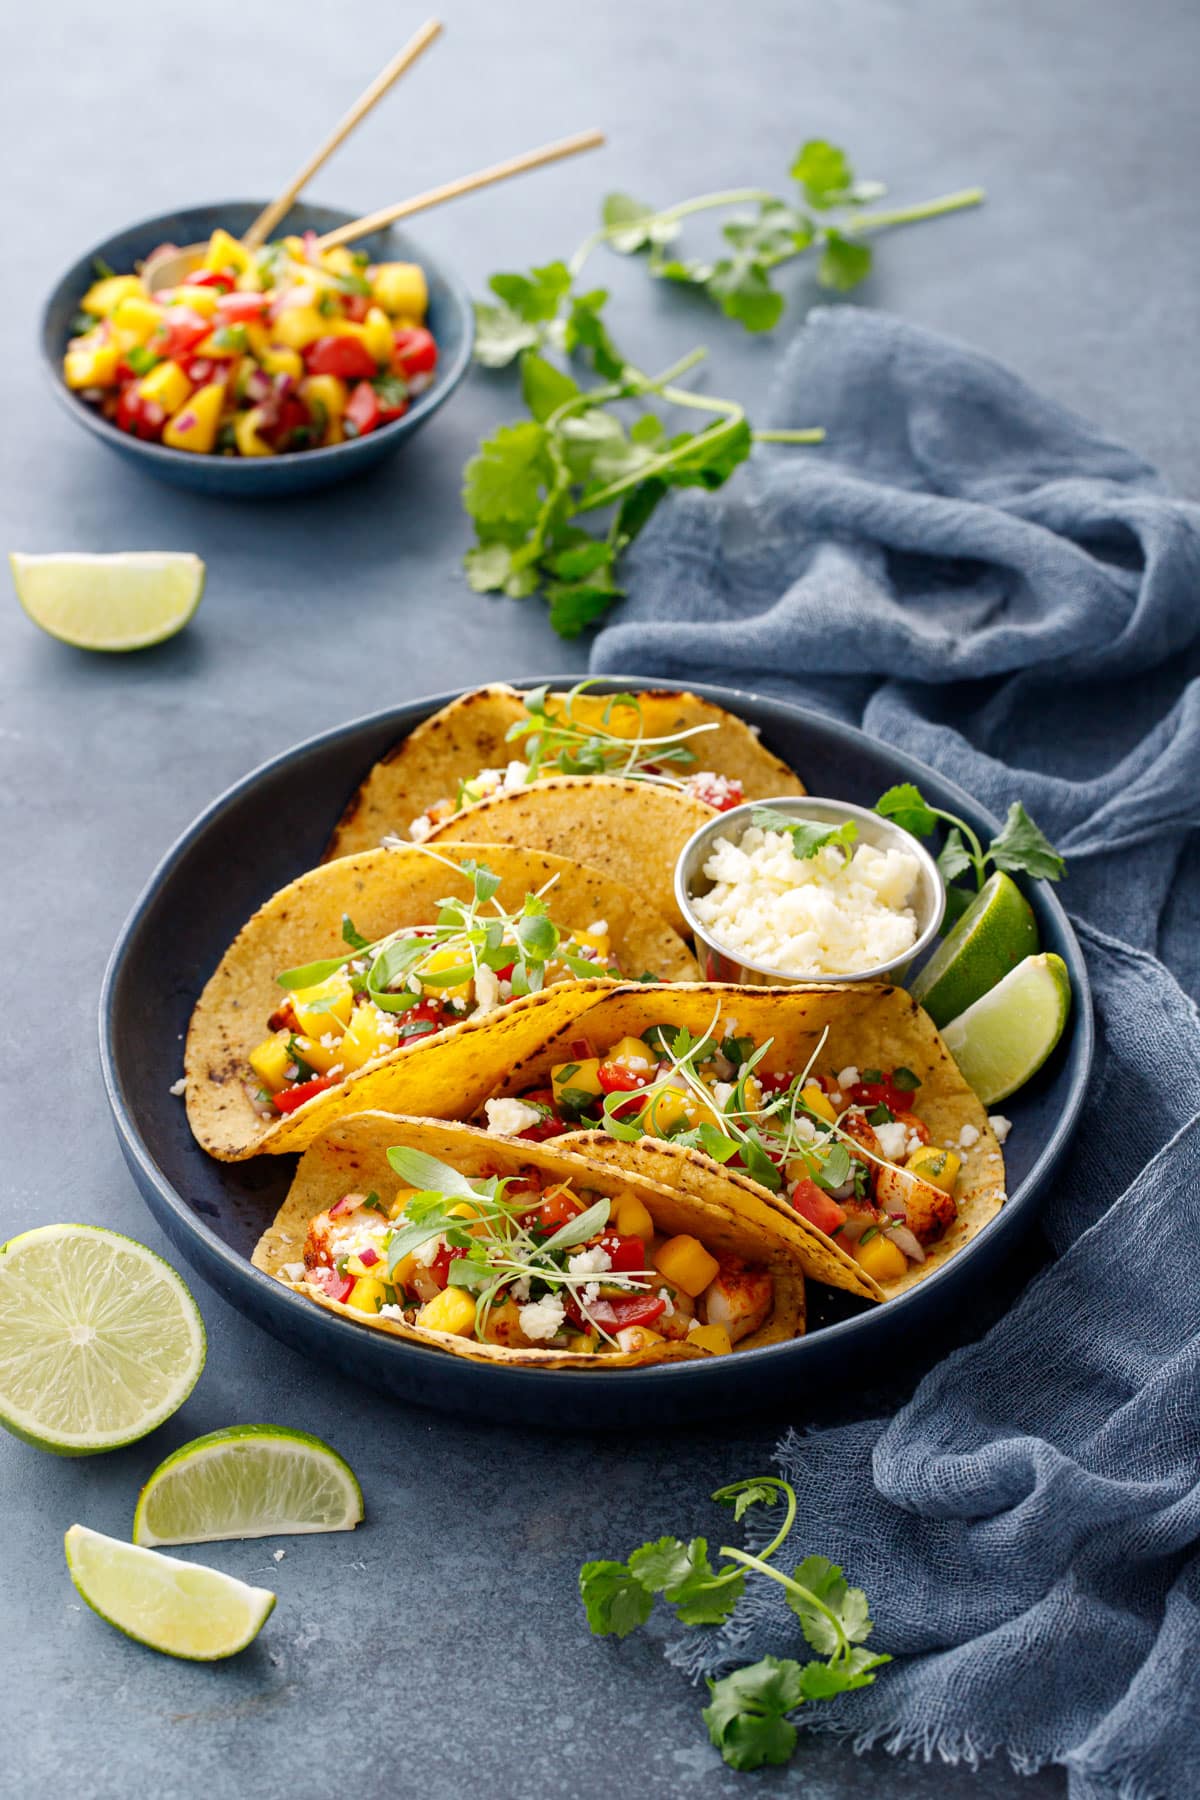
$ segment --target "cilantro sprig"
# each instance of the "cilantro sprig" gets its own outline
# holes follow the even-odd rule
[[[839,825],[831,825],[823,821],[798,818],[771,807],[758,807],[751,814],[751,824],[758,828],[791,836],[793,854],[797,860],[811,860],[824,847],[849,848],[858,837],[857,827],[851,819]]]
[[[865,1593],[848,1582],[841,1568],[820,1555],[808,1555],[789,1576],[771,1563],[794,1527],[797,1510],[796,1492],[788,1482],[774,1477],[753,1477],[716,1490],[712,1500],[732,1507],[737,1522],[753,1507],[773,1508],[783,1501],[784,1519],[773,1539],[757,1555],[723,1544],[716,1554],[727,1561],[714,1570],[705,1540],[664,1537],[635,1549],[625,1562],[592,1560],[581,1567],[578,1586],[592,1634],[624,1637],[648,1620],[659,1596],[684,1626],[723,1624],[745,1591],[747,1574],[763,1575],[779,1584],[809,1646],[818,1654],[804,1663],[768,1656],[709,1683],[710,1700],[702,1715],[711,1740],[730,1766],[741,1771],[788,1762],[797,1744],[797,1730],[792,1717],[804,1705],[874,1683],[875,1671],[891,1658],[862,1648],[873,1628]]]
[[[646,252],[652,275],[694,287],[752,331],[770,330],[782,314],[784,298],[771,284],[772,271],[801,254],[818,251],[817,280],[845,292],[868,275],[872,253],[865,235],[979,203],[983,191],[974,188],[914,207],[887,212],[863,212],[862,204],[884,190],[856,180],[843,151],[814,139],[798,151],[791,172],[799,191],[791,201],[751,187],[707,194],[658,210],[622,193],[606,197],[601,224],[569,258],[490,278],[491,299],[476,305],[475,359],[493,370],[519,363],[527,417],[502,426],[482,443],[464,470],[463,501],[478,538],[466,558],[467,580],[476,591],[519,598],[541,592],[549,603],[552,626],[564,637],[575,638],[624,595],[617,578],[619,561],[669,491],[679,487],[720,488],[758,441],[812,446],[825,439],[820,427],[755,431],[738,402],[695,393],[677,383],[708,354],[700,347],[657,374],[649,374],[615,345],[603,316],[609,292],[584,282],[586,261],[602,245],[626,255]],[[734,213],[722,229],[727,251],[711,260],[685,259],[669,251],[686,219],[698,213],[756,206],[755,214]],[[710,420],[695,431],[672,431],[653,406],[660,402],[678,410],[706,412]],[[576,377],[587,372],[598,379],[585,386]],[[628,424],[626,401],[639,410]]]
[[[876,803],[875,811],[922,840],[931,836],[943,825],[949,827],[936,859],[947,893],[946,925],[954,923],[974,897],[968,889],[953,885],[960,875],[973,875],[976,893],[983,887],[991,867],[1011,874],[1024,873],[1035,879],[1059,880],[1066,874],[1066,862],[1019,801],[1011,803],[1003,827],[985,846],[965,820],[928,802],[914,783],[901,783],[887,790]]]

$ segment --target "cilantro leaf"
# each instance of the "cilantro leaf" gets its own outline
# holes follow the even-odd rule
[[[839,826],[811,819],[798,819],[777,809],[761,806],[753,811],[751,823],[761,829],[791,835],[793,854],[797,860],[810,860],[823,848],[828,846],[849,847],[858,837],[857,825],[850,819]]]
[[[597,1635],[615,1635],[622,1638],[647,1621],[653,1609],[653,1597],[649,1590],[632,1575],[626,1564],[615,1561],[591,1561],[582,1566],[579,1577],[579,1588],[591,1631]]]
[[[464,473],[463,499],[467,512],[482,524],[509,524],[532,527],[541,511],[543,488],[548,488],[553,478],[547,450],[547,432],[535,421],[524,421],[514,425],[500,427],[492,437],[483,441],[477,454],[468,461]]]
[[[343,914],[341,927],[343,941],[356,950],[364,950],[370,948],[371,941],[357,930],[348,914]]]
[[[716,1576],[707,1555],[707,1541],[701,1537],[684,1544],[681,1540],[666,1537],[637,1549],[629,1558],[629,1569],[650,1592],[659,1593],[675,1608],[680,1622],[685,1625],[716,1624],[727,1619],[744,1590],[744,1576],[740,1573],[714,1587]]]
[[[711,1498],[718,1503],[733,1506],[735,1521],[739,1522],[750,1508],[755,1505],[774,1506],[781,1498],[779,1486],[775,1482],[749,1480],[715,1491]]]
[[[874,810],[882,816],[891,819],[903,829],[920,838],[928,837],[938,827],[938,815],[928,804],[914,783],[902,783],[888,789],[877,801]]]
[[[474,360],[486,367],[499,368],[507,366],[524,350],[538,346],[542,336],[536,326],[524,320],[508,306],[474,302],[475,321]]]
[[[957,876],[972,867],[972,859],[968,851],[960,829],[955,825],[948,833],[945,841],[935,861],[945,883],[950,883]]]
[[[621,380],[627,364],[613,343],[599,315],[608,298],[607,290],[599,289],[574,297],[564,325],[564,349],[570,354],[580,351],[586,351],[596,372],[607,380]]]
[[[741,1771],[786,1763],[794,1752],[798,1733],[785,1715],[804,1701],[801,1666],[793,1660],[767,1656],[757,1663],[736,1670],[720,1680],[709,1680],[710,1704],[702,1712],[711,1740],[730,1766]]]
[[[623,597],[625,590],[610,584],[598,584],[589,580],[571,583],[547,582],[544,591],[550,606],[550,621],[555,631],[565,638],[573,639],[608,611],[614,600]]]
[[[873,254],[871,247],[830,227],[824,233],[823,252],[818,265],[817,278],[820,286],[842,292],[849,291],[866,279],[872,266]]]
[[[541,423],[561,406],[579,396],[580,388],[572,378],[535,351],[527,349],[521,356],[521,377],[523,398],[533,417]]]
[[[854,186],[853,172],[844,151],[824,140],[814,139],[806,142],[798,152],[789,173],[802,187],[809,203],[820,210],[845,203],[852,197]]]
[[[750,254],[719,260],[704,283],[705,288],[727,317],[739,321],[751,333],[773,330],[783,312],[785,303],[783,295],[773,288],[763,263]]]
[[[605,197],[602,207],[602,220],[609,233],[607,240],[612,248],[623,254],[632,254],[649,247],[662,245],[673,240],[679,234],[679,222],[661,217],[654,209],[626,193],[614,192]]]
[[[804,1701],[818,1701],[831,1698],[841,1693],[872,1685],[874,1681],[874,1670],[892,1660],[886,1653],[875,1654],[860,1648],[853,1648],[845,1661],[834,1664],[811,1660],[800,1673]]]
[[[838,1619],[846,1639],[853,1643],[860,1642],[868,1636],[873,1627],[864,1590],[850,1587],[840,1567],[818,1554],[806,1558],[795,1571],[793,1579]],[[832,1656],[841,1646],[842,1641],[832,1620],[806,1595],[786,1590],[787,1605],[799,1618],[806,1639],[813,1648],[826,1657]]]
[[[989,844],[987,854],[997,868],[1012,873],[1024,872],[1034,878],[1056,881],[1066,873],[1066,863],[1033,820],[1020,802],[1011,803],[1003,828]]]
[[[566,264],[559,259],[546,265],[533,268],[528,275],[517,273],[498,273],[489,280],[489,288],[512,313],[522,320],[531,323],[544,322],[554,319],[564,298],[570,291],[572,279]]]

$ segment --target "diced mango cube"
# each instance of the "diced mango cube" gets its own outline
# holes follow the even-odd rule
[[[369,1274],[358,1278],[345,1304],[354,1309],[367,1314],[376,1315],[386,1299],[384,1280]]]
[[[851,1247],[855,1258],[866,1272],[881,1283],[897,1279],[906,1272],[908,1264],[903,1251],[879,1231],[869,1236],[865,1236]]]
[[[163,360],[138,382],[137,393],[144,400],[159,404],[168,415],[176,413],[192,391],[192,384],[178,363],[168,360]]]
[[[607,1052],[605,1060],[630,1065],[636,1068],[640,1063],[648,1071],[656,1065],[657,1059],[643,1040],[633,1036],[625,1036],[613,1044]]]
[[[135,295],[145,297],[148,291],[140,278],[133,275],[118,275],[100,279],[92,285],[82,298],[80,305],[83,311],[106,318],[123,298]]]
[[[700,1325],[688,1332],[686,1342],[715,1355],[729,1354],[732,1350],[732,1344],[727,1330],[723,1326],[715,1325]]]
[[[212,234],[202,260],[202,265],[206,270],[215,271],[231,269],[240,274],[252,266],[252,254],[239,242],[219,227]]]
[[[635,1236],[647,1243],[653,1238],[655,1227],[651,1214],[640,1198],[631,1192],[623,1192],[616,1197],[613,1208],[613,1222],[618,1233],[624,1236]]]
[[[274,1034],[259,1045],[250,1053],[249,1060],[251,1068],[270,1092],[278,1092],[286,1083],[286,1071],[292,1060],[288,1045],[288,1032],[282,1031]]]
[[[384,1016],[375,1006],[363,1005],[353,1008],[348,1026],[341,1040],[341,1055],[347,1069],[357,1069],[369,1061],[396,1047],[397,1039],[394,1033],[389,1032]]]
[[[570,933],[572,942],[583,952],[591,953],[600,964],[604,964],[608,959],[610,948],[610,937],[607,931],[600,932],[576,929]]]
[[[474,1334],[476,1314],[475,1300],[464,1288],[448,1287],[422,1306],[415,1323],[427,1329],[467,1336]]]
[[[394,346],[394,331],[390,318],[380,306],[371,306],[363,322],[362,339],[367,349],[380,365],[390,365]]]
[[[814,1114],[830,1123],[834,1123],[838,1115],[835,1108],[822,1089],[816,1082],[807,1081],[802,1088],[800,1097],[804,1105]]]
[[[952,1194],[961,1166],[961,1159],[954,1150],[927,1143],[908,1157],[905,1166],[924,1180],[948,1194]]]
[[[599,1097],[605,1092],[599,1078],[599,1058],[592,1057],[553,1066],[551,1073],[552,1088],[556,1104],[565,1102],[569,1108],[575,1096]]]
[[[258,406],[236,413],[234,420],[234,434],[239,453],[243,456],[269,456],[274,454],[273,448],[259,433],[259,428],[265,421],[266,415],[264,407]]]
[[[68,350],[64,358],[64,377],[68,387],[75,390],[107,386],[115,382],[119,352],[117,346],[110,344],[95,344],[86,348]]]
[[[290,996],[302,1033],[319,1038],[331,1032],[339,1032],[348,1024],[354,1000],[354,996],[349,977],[342,969],[325,981],[307,988],[292,990]]]
[[[368,271],[373,297],[389,315],[403,315],[418,322],[423,320],[428,304],[428,290],[424,273],[418,264],[391,262],[376,265]]]
[[[320,254],[320,266],[333,274],[347,276],[357,273],[356,261],[350,250],[344,245],[338,245]]]
[[[131,336],[133,342],[144,345],[162,322],[162,312],[153,302],[141,295],[131,294],[121,299],[114,308],[111,315],[111,321],[114,328]]]
[[[287,347],[279,348],[268,344],[261,354],[259,359],[265,372],[272,375],[281,374],[290,375],[299,381],[303,377],[304,369],[303,361],[298,351]]]
[[[212,287],[200,286],[185,283],[173,291],[171,304],[183,304],[191,311],[205,318],[213,318],[217,312],[218,290]]]
[[[715,1278],[719,1271],[719,1262],[693,1235],[684,1233],[677,1235],[665,1241],[655,1254],[655,1265],[668,1281],[679,1287],[691,1298],[698,1296]]]
[[[401,1216],[405,1211],[409,1202],[417,1190],[407,1186],[398,1189],[395,1197],[389,1209],[389,1218],[394,1220]]]
[[[652,1344],[663,1342],[663,1335],[646,1326],[632,1326],[619,1329],[615,1334],[616,1341],[623,1352],[636,1352],[649,1348]]]
[[[651,1135],[666,1137],[683,1128],[700,1123],[707,1116],[693,1096],[681,1089],[665,1087],[653,1092],[637,1114],[638,1121],[644,1131]]]
[[[223,382],[214,382],[197,389],[168,422],[163,433],[163,444],[176,448],[203,454],[211,452],[215,444],[225,392]]]
[[[332,335],[329,329],[330,321],[320,314],[314,306],[301,304],[284,307],[273,322],[272,335],[274,342],[296,350],[302,350],[322,336]]]
[[[296,1054],[319,1075],[327,1074],[332,1067],[342,1062],[342,1055],[340,1042],[331,1045],[327,1045],[306,1035],[296,1034],[294,1047]]]
[[[340,420],[345,410],[348,399],[348,385],[340,378],[332,375],[314,375],[302,380],[299,391],[302,399],[323,409],[327,419],[331,421]]]

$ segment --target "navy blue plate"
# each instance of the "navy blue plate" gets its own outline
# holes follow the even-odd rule
[[[181,1072],[181,1044],[196,997],[233,935],[264,899],[318,859],[347,798],[374,760],[453,695],[440,695],[370,716],[303,743],[253,772],[214,803],[170,850],[130,915],[109,961],[100,1006],[101,1061],[123,1155],[152,1212],[183,1257],[235,1307],[290,1346],[406,1399],[484,1418],[562,1428],[668,1425],[784,1400],[801,1416],[806,1396],[845,1386],[853,1370],[885,1370],[890,1354],[938,1332],[947,1316],[979,1295],[1036,1216],[1038,1200],[1068,1142],[1088,1081],[1093,1045],[1090,991],[1082,954],[1060,904],[1045,882],[1028,885],[1045,949],[1059,952],[1069,968],[1076,1003],[1065,1038],[1039,1077],[1003,1107],[1014,1123],[1006,1148],[1010,1201],[993,1223],[929,1280],[881,1308],[811,1285],[809,1335],[800,1340],[705,1361],[632,1370],[554,1372],[471,1362],[367,1330],[323,1311],[251,1267],[249,1253],[286,1193],[296,1158],[264,1156],[239,1164],[217,1163],[200,1150],[189,1133],[183,1103],[168,1091]],[[812,790],[868,805],[898,780],[916,780],[930,799],[990,836],[998,822],[963,792],[926,765],[845,725],[782,702],[715,687],[695,689],[758,726],[768,747],[796,767]],[[611,690],[654,685],[644,678],[600,683]]]
[[[434,381],[401,418],[361,438],[348,439],[342,444],[275,457],[248,458],[194,454],[138,439],[120,430],[64,385],[62,367],[71,321],[95,275],[94,260],[99,258],[118,273],[128,273],[158,245],[203,243],[218,226],[239,237],[267,202],[231,201],[193,207],[153,218],[112,235],[82,256],[60,279],[43,309],[41,332],[43,363],[53,391],[73,419],[113,450],[169,484],[212,495],[256,499],[307,492],[359,474],[393,452],[447,401],[468,370],[474,337],[474,313],[462,280],[393,227],[357,241],[374,261],[401,260],[419,263],[425,272],[429,293],[428,325],[438,344],[439,359]],[[312,229],[321,235],[361,215],[298,201],[277,228],[276,237]]]

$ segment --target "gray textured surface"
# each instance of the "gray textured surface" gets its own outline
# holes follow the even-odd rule
[[[575,1565],[659,1532],[706,1526],[705,1490],[766,1462],[773,1424],[647,1445],[535,1440],[384,1405],[285,1352],[204,1291],[210,1366],[186,1410],[151,1442],[103,1461],[61,1462],[0,1442],[5,1521],[0,1650],[12,1791],[183,1800],[415,1791],[446,1800],[481,1782],[498,1796],[570,1796],[630,1783],[639,1794],[800,1791],[813,1795],[1061,1793],[1061,1778],[901,1766],[816,1743],[795,1772],[751,1782],[720,1772],[689,1693],[646,1638],[618,1646],[587,1640],[572,1596]],[[0,804],[8,959],[0,1017],[7,1085],[0,1226],[5,1233],[61,1216],[110,1223],[163,1247],[117,1158],[96,1071],[93,1008],[106,949],[147,871],[177,832],[225,784],[294,738],[421,690],[569,664],[535,606],[486,606],[461,587],[458,470],[474,439],[511,406],[503,388],[478,377],[411,451],[354,492],[244,511],[160,489],[106,457],[48,403],[30,350],[39,299],[74,248],[170,204],[271,189],[418,19],[377,0],[304,20],[281,0],[154,11],[66,3],[11,17],[5,117],[9,283],[0,503],[6,549],[178,547],[201,551],[212,570],[203,613],[182,640],[134,660],[87,659],[40,637],[10,602],[0,611]],[[1012,3],[760,0],[736,11],[683,0],[492,4],[458,0],[447,39],[315,186],[315,196],[366,208],[593,121],[610,131],[608,152],[429,219],[423,231],[471,279],[568,250],[590,226],[598,193],[621,184],[665,200],[730,182],[780,180],[796,141],[814,131],[847,142],[863,173],[890,177],[898,201],[980,180],[992,193],[984,212],[888,241],[866,299],[989,348],[1156,459],[1184,492],[1200,493],[1194,291],[1197,14],[1180,0],[1016,0]],[[175,1666],[119,1639],[77,1605],[61,1562],[60,1531],[76,1517],[104,1531],[127,1531],[138,1483],[170,1446],[225,1422],[266,1417],[327,1434],[358,1469],[370,1523],[352,1538],[293,1540],[278,1567],[263,1544],[217,1549],[213,1560],[277,1588],[281,1602],[258,1646],[226,1668]],[[712,343],[716,389],[762,403],[776,352],[617,267],[620,331],[653,367],[698,340]]]

